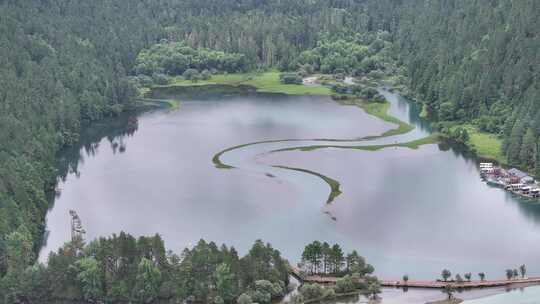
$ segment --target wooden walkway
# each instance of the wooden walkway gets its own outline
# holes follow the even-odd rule
[[[405,283],[404,281],[398,281],[384,280],[380,281],[382,286],[387,287],[397,287],[420,288],[430,288],[441,289],[448,285],[452,286],[454,288],[479,288],[498,287],[507,286],[515,284],[540,284],[540,277],[531,277],[529,278],[518,279],[508,280],[496,280],[474,281],[467,281],[460,283],[454,281],[450,282],[438,281],[409,281]]]
[[[410,280],[406,282],[399,280],[381,280],[380,282],[382,287],[392,287],[399,288],[403,287],[412,288],[419,288],[442,289],[448,285],[458,289],[482,288],[507,286],[517,284],[529,285],[540,284],[540,277],[532,277],[523,279],[503,280],[467,281],[460,283],[453,281],[443,282],[445,281],[424,281],[418,280],[416,281]],[[295,277],[302,283],[334,284],[335,284],[338,279],[337,277],[321,276],[317,275],[306,275],[302,274],[301,270],[296,267],[291,267],[291,274]]]

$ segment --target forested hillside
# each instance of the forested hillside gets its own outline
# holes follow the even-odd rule
[[[418,94],[436,119],[461,123],[472,123],[483,131],[502,135],[504,156],[510,164],[522,166],[540,175],[540,51],[540,2],[532,0],[517,1],[501,0],[490,0],[432,1],[404,1],[404,5],[399,7],[400,15],[399,25],[394,34],[399,45],[400,56],[407,67],[411,90]]]
[[[81,126],[89,122],[118,113],[131,107],[136,93],[134,87],[125,77],[134,71],[138,52],[165,39],[169,41],[183,41],[194,48],[202,47],[231,53],[244,54],[251,66],[262,65],[272,66],[280,64],[287,67],[300,52],[314,45],[322,32],[346,33],[349,25],[354,25],[354,31],[364,31],[374,25],[363,11],[364,5],[346,1],[329,2],[325,1],[191,1],[172,0],[158,1],[104,0],[84,2],[64,1],[1,1],[0,6],[0,84],[1,88],[0,135],[0,257],[0,274],[10,266],[5,251],[26,242],[37,252],[44,229],[43,220],[54,188],[56,171],[53,165],[56,152],[63,147],[77,142]],[[15,229],[20,233],[9,236]]]
[[[241,258],[234,247],[221,246],[201,240],[192,248],[186,249],[180,254],[166,251],[164,242],[159,235],[137,238],[123,232],[107,238],[100,238],[86,245],[79,239],[69,243],[50,255],[48,265],[37,265],[27,268],[20,266],[18,272],[11,272],[6,276],[1,293],[7,303],[55,303],[59,302],[88,303],[151,303],[157,299],[168,300],[173,303],[187,300],[200,303],[230,303],[240,295],[244,293],[258,303],[267,304],[287,293],[289,280],[286,261],[282,259],[279,251],[260,241],[256,241],[247,254]],[[23,255],[19,259],[28,258]]]
[[[67,1],[1,1],[0,7],[0,273],[4,273],[14,264],[13,255],[22,247],[37,253],[44,230],[44,217],[50,203],[50,196],[54,190],[56,171],[54,167],[55,154],[60,148],[77,142],[81,126],[85,123],[118,113],[132,106],[135,91],[125,78],[139,49],[151,41],[156,40],[158,31],[151,19],[140,14],[151,12],[129,5],[113,5],[116,1],[77,2]]]
[[[465,124],[500,136],[503,141],[504,157],[512,164],[540,173],[540,2],[533,0],[514,1],[510,0],[280,0],[162,0],[158,1],[112,0],[77,1],[57,0],[0,1],[0,275],[20,270],[21,265],[33,262],[44,232],[44,216],[51,203],[58,171],[54,164],[58,151],[78,142],[82,126],[105,117],[113,117],[135,106],[136,85],[131,77],[140,73],[154,75],[179,67],[163,61],[152,61],[160,54],[177,55],[184,68],[214,68],[229,72],[269,68],[293,71],[308,68],[318,72],[358,75],[388,68],[386,56],[402,65],[389,71],[405,75],[405,82],[420,102],[424,102],[432,118],[441,122],[442,129]],[[27,260],[18,259],[22,251],[29,251],[35,255]]]
[[[363,10],[363,4],[345,1],[328,2],[324,1],[231,1],[217,0],[207,1],[193,0],[135,1],[131,0],[65,1],[60,0],[46,1],[0,1],[0,268],[0,275],[19,268],[22,261],[14,257],[29,249],[36,257],[44,231],[44,218],[54,193],[57,171],[54,165],[56,154],[62,148],[77,143],[82,126],[107,116],[113,116],[132,107],[136,93],[135,86],[125,77],[134,72],[137,56],[141,50],[163,41],[183,42],[195,49],[201,47],[234,54],[243,54],[252,67],[281,65],[286,67],[303,50],[314,46],[318,36],[323,32],[344,33],[350,24],[359,32],[374,26]],[[362,25],[353,21],[362,19]],[[23,263],[32,263],[33,257]]]

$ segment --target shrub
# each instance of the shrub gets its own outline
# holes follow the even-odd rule
[[[153,83],[153,79],[151,77],[144,75],[141,75],[137,76],[138,83],[143,87],[147,87],[152,85]]]
[[[300,293],[306,301],[307,300],[314,299],[322,297],[324,294],[324,290],[322,286],[318,284],[306,284],[301,287],[299,291],[300,291]]]
[[[183,74],[184,79],[188,80],[197,81],[199,78],[199,74],[198,70],[194,69],[187,69]]]
[[[353,280],[351,276],[347,275],[342,278],[339,278],[336,283],[335,287],[335,291],[338,293],[345,293],[350,292],[356,289],[356,287]]]
[[[253,303],[252,299],[248,294],[244,293],[240,295],[237,300],[237,304],[249,304]]]
[[[281,83],[286,84],[302,84],[302,77],[297,73],[281,73],[279,77],[280,77],[280,79]]]
[[[155,84],[161,85],[165,85],[169,83],[169,79],[167,75],[160,73],[155,73],[152,75],[152,79]]]
[[[347,94],[350,90],[350,88],[348,86],[340,84],[336,84],[332,85],[332,90],[337,93],[342,94]]]
[[[200,75],[202,80],[208,80],[210,79],[212,75],[210,71],[206,69],[202,71]]]
[[[337,69],[334,71],[335,75],[334,73],[334,78],[337,80],[343,80],[345,79],[345,75],[344,72],[338,72],[338,69]]]
[[[360,88],[356,88],[357,93],[356,94],[360,96],[362,98],[369,100],[369,99],[373,99],[378,93],[378,92],[375,88],[371,87],[362,87]]]
[[[270,294],[272,298],[278,297],[283,295],[284,293],[283,287],[278,283],[273,283],[267,280],[257,280],[259,281],[255,281],[255,290]]]
[[[251,292],[250,293],[251,297],[254,302],[257,303],[265,304],[266,303],[270,303],[270,302],[272,298],[270,293],[262,291],[263,290],[256,290]]]
[[[376,94],[372,99],[372,101],[380,103],[384,103],[386,100],[384,96],[380,94]]]
[[[323,293],[323,297],[326,299],[331,299],[335,297],[336,293],[336,291],[332,288],[325,288]]]

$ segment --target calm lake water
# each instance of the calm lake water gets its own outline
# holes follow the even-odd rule
[[[456,292],[455,297],[465,300],[462,304],[538,304],[540,300],[540,286],[534,286],[525,288],[513,288],[509,289],[501,288],[480,289],[471,291]],[[418,289],[409,289],[406,293],[398,289],[384,289],[382,296],[383,297],[382,304],[423,304],[427,302],[431,302],[441,300],[447,297],[440,290]],[[359,296],[355,296],[323,303],[326,304],[365,304],[369,302],[367,298]]]
[[[502,294],[495,295],[488,297],[480,299],[468,301],[464,302],[464,304],[505,304],[509,303],[514,304],[536,304],[540,302],[540,286],[531,287],[522,289],[515,289]]]
[[[241,252],[245,252],[257,238],[269,242],[291,261],[297,262],[305,244],[317,240],[339,243],[347,250],[356,249],[375,266],[378,276],[386,279],[399,278],[406,273],[413,279],[434,279],[444,267],[455,273],[485,272],[488,278],[502,278],[506,268],[527,264],[530,275],[540,275],[540,204],[522,202],[502,190],[490,187],[481,182],[476,162],[449,148],[437,145],[427,145],[415,150],[404,148],[390,148],[374,152],[334,148],[303,152],[298,151],[267,153],[280,148],[326,144],[345,146],[394,143],[416,139],[430,134],[429,126],[418,118],[418,110],[396,95],[386,92],[386,97],[392,102],[391,114],[418,127],[413,131],[402,135],[366,141],[343,142],[315,141],[311,139],[356,139],[380,134],[396,126],[367,115],[359,107],[339,105],[328,97],[240,94],[183,98],[179,110],[157,110],[95,126],[84,135],[81,146],[65,152],[60,163],[62,180],[59,185],[61,192],[47,218],[49,234],[41,255],[42,262],[50,250],[55,250],[70,238],[68,210],[77,210],[89,239],[122,231],[137,235],[162,234],[168,249],[178,251],[202,238],[235,246]],[[343,192],[331,205],[325,204],[330,190],[325,182],[314,175],[272,167],[280,165],[315,171],[339,181]],[[211,161],[215,154],[230,147],[259,141],[280,139],[305,139],[309,140],[256,144],[227,152],[220,157],[224,163],[238,168],[230,170],[217,169]],[[393,303],[391,299],[402,299],[401,303],[421,303],[425,298],[414,298],[415,290],[405,295],[414,299],[405,301],[402,291],[385,290],[385,303]]]

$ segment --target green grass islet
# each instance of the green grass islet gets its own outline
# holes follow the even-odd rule
[[[287,85],[281,84],[279,80],[279,73],[275,72],[267,72],[260,74],[240,74],[218,75],[213,76],[212,79],[195,83],[181,79],[174,80],[172,86],[229,85],[237,86],[242,85],[253,86],[260,92],[282,93],[296,95],[316,94],[325,95],[330,95],[331,92],[329,88],[321,86]],[[376,117],[390,123],[398,126],[380,135],[367,137],[358,139],[311,139],[311,141],[322,141],[347,142],[379,138],[407,133],[414,129],[415,127],[392,116],[388,113],[390,106],[390,102],[378,103],[372,103],[366,102],[357,98],[339,101],[343,104],[359,106],[368,114]],[[422,145],[436,143],[439,138],[438,134],[433,134],[427,137],[403,143],[390,144],[384,145],[345,146],[335,145],[317,145],[301,147],[294,147],[275,150],[269,153],[273,153],[287,151],[311,151],[326,148],[353,149],[368,151],[377,151],[385,148],[394,147],[404,147],[412,149],[416,149]],[[273,167],[301,172],[315,176],[323,180],[330,188],[330,193],[327,199],[327,204],[331,203],[341,194],[340,183],[336,180],[322,174],[306,169],[275,165]],[[307,139],[285,139],[283,140],[269,140],[243,144],[225,149],[215,154],[212,161],[216,168],[221,169],[234,169],[235,167],[221,162],[221,156],[226,153],[234,150],[257,144],[298,141],[304,141]]]
[[[396,135],[406,133],[415,128],[411,125],[406,123],[388,114],[390,103],[369,103],[359,100],[355,100],[353,104],[359,106],[367,113],[388,122],[396,124],[398,127],[390,130],[378,136],[365,137],[364,140]],[[303,147],[297,147],[287,148],[271,151],[271,153],[287,151],[312,151],[318,149],[328,148],[351,149],[370,151],[375,151],[391,147],[405,147],[415,149],[422,145],[436,143],[438,140],[438,134],[433,134],[427,137],[404,143],[383,145],[351,146],[329,145],[318,145]],[[331,190],[327,200],[327,204],[331,203],[342,193],[340,189],[340,183],[336,180],[316,172],[305,169],[282,166],[274,166],[274,167],[302,172],[319,177],[328,184]],[[253,145],[266,143],[281,142],[300,141],[303,139],[287,139],[283,140],[272,140],[243,144],[225,149],[214,155],[212,160],[217,169],[234,169],[235,167],[223,163],[220,158],[225,153],[237,149]],[[312,140],[344,142],[354,140],[324,139],[314,139]]]
[[[408,142],[392,144],[380,145],[363,145],[351,146],[329,145],[316,145],[300,147],[294,147],[279,149],[271,151],[273,153],[279,152],[294,151],[298,151],[307,152],[316,150],[321,149],[331,148],[342,149],[350,149],[370,151],[376,151],[392,147],[401,147],[413,149],[417,149],[421,146],[424,145],[437,143],[439,140],[439,135],[435,133],[423,138],[415,140]]]

